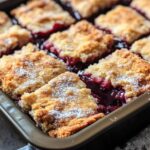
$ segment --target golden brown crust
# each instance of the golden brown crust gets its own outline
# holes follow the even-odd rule
[[[68,3],[69,2],[73,9],[79,12],[82,17],[88,17],[97,12],[100,10],[102,10],[110,7],[118,2],[118,0],[60,0],[64,3]]]
[[[13,26],[8,29],[4,33],[0,34],[0,57],[3,54],[5,54],[11,50],[14,50],[16,48],[21,47],[26,44],[30,41],[32,37],[30,32],[25,29],[24,29],[19,26],[15,25]]]
[[[115,87],[122,87],[125,91],[125,95],[128,102],[130,99],[138,96],[149,90],[150,90],[150,64],[143,60],[139,57],[136,55],[132,53],[127,50],[118,50],[113,53],[113,54],[109,56],[104,59],[100,60],[98,64],[92,65],[87,69],[86,68],[85,73],[92,74],[93,77],[101,77],[111,81],[112,85]]]
[[[21,99],[20,103],[23,108],[28,108],[28,110],[31,109],[31,113],[30,113],[36,122],[45,132],[49,131],[50,136],[57,137],[61,137],[68,136],[76,132],[86,126],[94,122],[105,115],[101,114],[92,117],[91,115],[93,115],[97,113],[97,107],[96,103],[94,99],[91,95],[91,91],[90,90],[86,88],[86,86],[75,73],[66,72],[51,80],[48,84],[44,86],[32,93],[28,94],[24,94]],[[79,124],[75,126],[75,122]],[[66,131],[64,133],[64,129],[65,127]]]
[[[67,30],[62,32],[58,32],[54,34],[51,35],[48,41],[49,42],[53,44],[55,48],[59,51],[59,56],[63,58],[66,57],[80,59],[81,62],[85,63],[90,58],[96,58],[101,56],[105,53],[107,53],[111,50],[110,49],[114,42],[114,40],[113,36],[109,34],[105,34],[104,32],[97,29],[91,24],[86,21],[81,21],[76,24],[71,26],[70,29]]]
[[[68,12],[64,11],[60,6],[53,1],[51,0],[30,0],[26,5],[22,5],[19,7],[13,10],[12,10],[11,14],[15,16],[18,20],[20,24],[26,27],[30,30],[35,33],[41,32],[45,32],[51,30],[55,24],[55,23],[59,23],[63,25],[67,26],[73,23],[74,21],[74,19],[70,16]]]
[[[150,37],[146,37],[148,38],[144,38],[137,41],[132,45],[131,50],[131,51],[141,55],[142,57],[143,58],[149,62],[150,62]]]
[[[66,68],[64,64],[53,58],[42,51],[38,51],[38,50],[34,45],[30,44],[26,45],[28,46],[22,47],[24,48],[20,51],[15,52],[15,54],[6,56],[3,56],[0,60],[0,75],[1,89],[7,94],[13,97],[13,98],[17,98],[21,96],[23,93],[28,92],[33,92],[33,91],[47,83],[49,80],[66,71]]]
[[[99,114],[94,115],[87,118],[76,119],[76,118],[70,121],[67,125],[68,126],[60,127],[59,128],[55,130],[49,131],[49,135],[52,137],[61,138],[67,137],[77,132],[86,127],[95,122],[99,119],[104,117],[104,114],[103,113],[99,113]]]
[[[133,0],[131,4],[131,6],[137,9],[143,13],[150,19],[150,1],[148,0]]]
[[[134,10],[128,7],[122,6],[118,6],[111,11],[110,11],[105,15],[100,15],[96,20],[96,25],[102,27],[100,28],[105,28],[111,31],[113,34],[122,38],[128,42],[131,43],[133,42],[143,35],[148,34],[150,31],[150,22],[145,19],[144,17],[139,14]]]
[[[11,20],[10,19],[6,13],[1,11],[0,12],[0,33],[2,33],[8,30],[8,28],[12,26]]]

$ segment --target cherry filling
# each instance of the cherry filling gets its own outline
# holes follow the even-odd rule
[[[117,4],[112,4],[112,5],[105,8],[101,9],[96,12],[92,14],[90,15],[92,16],[83,17],[78,11],[73,8],[70,2],[66,2],[64,3],[60,1],[62,0],[59,0],[58,3],[61,4],[64,9],[68,10],[73,17],[77,19],[75,20],[88,19],[90,21],[94,22],[94,18],[95,18],[100,14],[104,14],[105,13],[115,6]],[[132,1],[130,0],[123,0],[126,1]]]
[[[64,57],[61,57],[59,54],[59,50],[54,46],[55,45],[49,42],[45,42],[43,45],[43,49],[44,49],[48,50],[54,54],[59,58],[63,60],[67,65],[69,70],[75,72],[77,72],[84,69],[91,64],[98,62],[99,59],[104,57],[110,53],[107,52],[105,53],[101,56],[99,56],[95,57],[95,56],[88,58],[86,62],[84,64],[80,58],[73,58],[68,56]],[[112,45],[111,45],[109,49],[112,49]]]
[[[57,23],[54,23],[53,27],[51,29],[43,31],[35,32],[31,30],[30,31],[32,34],[34,38],[41,38],[49,36],[50,34],[55,32],[58,31],[65,29],[69,26],[68,25],[64,25],[66,24],[55,22]],[[28,29],[29,30],[26,26],[21,25],[21,23],[19,23],[19,22],[16,18],[12,18],[12,23],[15,25],[19,25],[23,27],[24,28]]]
[[[106,114],[107,114],[115,110],[121,106],[126,103],[125,95],[125,91],[121,88],[114,88],[111,83],[111,82],[103,78],[92,78],[90,74],[80,74],[81,79],[86,83],[87,87],[91,89],[94,97],[96,98],[96,101],[99,107],[98,106],[98,111],[103,112]]]
[[[16,47],[15,49],[8,49],[5,51],[0,51],[0,57],[3,57],[1,56],[11,54],[15,51],[14,50],[20,47]]]
[[[59,23],[55,23],[51,29],[44,31],[37,32],[31,31],[33,35],[35,38],[40,37],[45,37],[51,34],[52,33],[56,32],[57,31],[64,29],[68,26],[67,25]]]

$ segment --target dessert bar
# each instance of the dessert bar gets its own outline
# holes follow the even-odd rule
[[[150,22],[137,12],[131,8],[124,6],[119,5],[112,10],[103,15],[100,15],[100,16],[96,18],[95,22],[97,26],[101,29],[107,30],[108,31],[112,33],[116,36],[121,38],[126,41],[130,44],[139,38],[145,35],[150,33]]]
[[[32,40],[32,36],[30,32],[27,30],[17,25],[14,25],[12,26],[4,32],[2,33],[0,33],[0,57],[5,54],[9,54],[13,52],[15,50],[22,47],[22,46],[26,44]]]
[[[39,126],[44,130],[42,131],[48,132],[51,137],[54,137],[61,138],[69,136],[76,132],[93,123],[97,120],[103,117],[105,115],[102,113],[98,113],[97,109],[97,105],[93,97],[92,97],[90,89],[87,89],[85,83],[83,83],[77,75],[73,73],[67,72],[58,76],[50,81],[50,82],[34,92],[29,94],[24,94],[21,99],[22,106],[25,105],[25,107],[31,107],[31,111],[30,113],[32,117],[33,117],[37,124]]]
[[[64,60],[70,68],[72,70],[78,70],[82,69],[100,58],[105,55],[112,51],[112,47],[114,43],[114,39],[112,34],[107,34],[104,32],[95,28],[92,24],[84,20],[83,20],[74,25],[72,25],[69,29],[62,32],[58,32],[51,35],[49,39],[44,43],[44,48],[48,49],[48,50],[56,55],[60,58]]]
[[[81,76],[82,78],[92,90],[92,91],[96,96],[98,99],[98,103],[102,104],[107,107],[106,108],[100,107],[100,109],[105,109],[103,110],[107,112],[106,113],[117,108],[123,104],[130,101],[140,95],[150,90],[150,64],[142,59],[138,56],[132,53],[125,49],[121,49],[123,50],[117,50],[109,56],[104,59],[102,59],[96,64],[90,66],[83,72]]]
[[[64,5],[65,3],[65,6],[71,9],[74,14],[74,17],[75,15],[77,19],[86,18],[92,16],[94,14],[109,8],[111,8],[111,7],[119,2],[119,0],[60,0]]]
[[[64,10],[57,4],[52,0],[31,0],[25,4],[24,4],[15,9],[11,11],[11,13],[15,18],[18,22],[18,23],[24,27],[25,27],[31,31],[35,37],[37,36],[41,36],[40,37],[48,35],[53,32],[57,31],[66,27],[72,24],[75,20],[70,16],[68,12]]]
[[[23,47],[21,51],[17,51],[13,54],[12,55],[4,56],[0,59],[0,79],[1,87],[0,85],[1,90],[13,98],[17,100],[18,100],[23,93],[28,92],[32,92],[45,84],[51,79],[62,73],[66,71],[66,67],[64,63],[57,60],[48,55],[44,52],[43,51],[39,51],[34,45],[30,44],[26,45],[28,46]]]

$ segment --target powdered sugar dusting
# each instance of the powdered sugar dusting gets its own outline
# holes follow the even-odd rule
[[[34,85],[41,82],[40,80],[35,79],[31,79],[29,80],[28,80],[22,84],[21,85],[19,88],[25,89],[25,88],[30,86],[33,85]]]
[[[15,74],[21,77],[26,76],[28,78],[35,78],[36,77],[36,73],[34,69],[34,65],[33,62],[27,61],[24,62],[25,67],[21,67],[17,68],[16,67]]]
[[[24,90],[30,87],[43,82],[44,83],[43,79],[39,78],[41,79],[38,78],[38,73],[41,69],[42,68],[37,68],[35,69],[33,62],[27,61],[24,62],[24,67],[20,67],[15,69],[15,74],[19,76],[19,77],[23,77],[25,80],[25,82],[24,82],[18,86],[18,87],[15,91],[17,92],[21,90]]]
[[[134,90],[138,90],[140,86],[139,87],[139,82],[140,76],[131,76],[124,75],[117,77],[117,80],[116,78],[117,82],[123,82],[131,84],[133,86]]]
[[[62,102],[66,102],[70,100],[71,100],[71,101],[76,99],[77,97],[78,90],[75,84],[74,84],[70,82],[63,82],[65,83],[61,83],[55,90],[52,94],[52,98],[53,97],[60,99],[58,100]]]
[[[49,114],[53,116],[57,119],[61,119],[74,118],[81,118],[86,117],[94,113],[94,111],[92,109],[84,110],[80,108],[74,108],[69,110],[63,111],[53,110],[49,111]]]
[[[36,76],[35,72],[30,71],[23,68],[17,68],[15,71],[16,74],[21,77],[24,76],[28,77],[29,78],[35,78]]]

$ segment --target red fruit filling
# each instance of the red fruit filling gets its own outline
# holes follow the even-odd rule
[[[62,30],[68,27],[69,26],[61,23],[55,23],[51,29],[45,31],[35,32],[31,30],[30,31],[32,34],[34,38],[39,38],[49,36],[50,34],[55,32],[58,31]],[[16,18],[12,18],[12,23],[15,25],[19,25],[29,30],[26,26],[22,26],[20,22],[19,24],[19,22]]]
[[[66,28],[67,26],[67,25],[59,23],[55,23],[52,28],[46,31],[35,32],[31,31],[34,37],[44,37],[49,35],[50,34],[55,32]]]
[[[70,71],[79,72],[77,71],[82,70],[91,64],[96,63],[99,59],[104,57],[110,53],[105,53],[104,55],[96,57],[90,57],[84,64],[80,58],[73,58],[68,56],[64,57],[62,57],[59,55],[59,51],[53,44],[49,42],[45,42],[43,45],[43,49],[49,50],[50,52],[54,54],[59,58],[62,59],[68,66],[68,68]],[[111,47],[110,49],[112,49]]]
[[[107,114],[115,110],[121,106],[126,103],[125,95],[125,91],[121,88],[120,87],[116,88],[113,87],[110,81],[107,80],[103,78],[92,78],[90,74],[80,74],[81,79],[86,83],[87,87],[91,89],[94,97],[96,98],[96,101],[99,107],[98,106],[98,111],[101,111]]]
[[[12,54],[14,50],[15,49],[9,49],[5,51],[0,51],[0,57],[2,57],[4,55]],[[16,49],[17,49],[17,48],[16,47]]]

